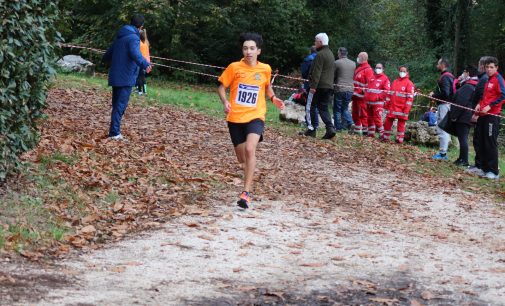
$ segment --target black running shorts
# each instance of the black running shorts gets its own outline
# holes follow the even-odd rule
[[[237,123],[227,122],[232,142],[235,147],[242,143],[246,142],[247,136],[248,134],[252,133],[260,135],[260,143],[263,139],[264,123],[261,119],[255,119],[247,123]]]

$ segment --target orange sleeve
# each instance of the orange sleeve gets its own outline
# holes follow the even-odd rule
[[[218,80],[225,88],[229,88],[231,85],[233,81],[234,77],[234,70],[232,64],[230,64],[223,72],[221,75]]]

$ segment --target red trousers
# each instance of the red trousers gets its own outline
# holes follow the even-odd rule
[[[355,126],[355,128],[354,132],[361,134],[362,133],[367,133],[368,129],[368,113],[365,100],[364,99],[359,97],[353,96],[352,99],[352,118],[354,122]]]
[[[408,119],[389,117],[387,117],[384,124],[384,133],[382,138],[389,141],[392,133],[392,129],[393,123],[395,119],[398,119],[397,125],[397,129],[396,142],[401,143],[403,143],[404,138],[405,134],[405,128],[407,120]]]
[[[373,137],[375,137],[376,130],[378,132],[380,136],[382,136],[384,131],[382,120],[383,108],[383,103],[379,102],[369,102],[367,103],[368,125],[368,136]]]

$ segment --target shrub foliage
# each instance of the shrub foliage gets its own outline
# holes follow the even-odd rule
[[[58,14],[58,9],[56,1],[30,0],[0,0],[0,32],[1,36],[0,51],[0,181],[5,180],[7,174],[13,171],[19,163],[19,155],[35,146],[38,138],[36,126],[37,119],[41,118],[46,99],[48,82],[53,72],[51,65],[53,58],[53,45],[59,34],[55,31],[53,26]]]

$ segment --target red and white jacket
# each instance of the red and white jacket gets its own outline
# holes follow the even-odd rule
[[[503,77],[497,72],[492,76],[488,78],[490,79],[486,82],[482,98],[479,103],[481,110],[487,106],[491,107],[487,114],[479,113],[480,117],[489,114],[500,114],[503,103],[505,103],[505,83]]]
[[[364,98],[368,106],[369,105],[379,105],[383,106],[386,99],[389,94],[390,86],[390,81],[388,77],[383,73],[379,74],[380,75],[374,74],[373,76],[369,81],[368,86],[365,92]]]
[[[396,118],[406,120],[408,119],[408,115],[412,106],[414,97],[414,85],[407,76],[403,78],[398,77],[392,84],[390,93],[387,98],[385,108],[389,111],[387,117],[392,118]]]
[[[365,62],[361,64],[360,64],[354,73],[354,84],[355,88],[354,89],[353,96],[358,97],[356,98],[363,99],[365,94],[365,93],[364,89],[368,87],[369,81],[374,75],[373,71],[371,67],[368,63],[369,62]]]

